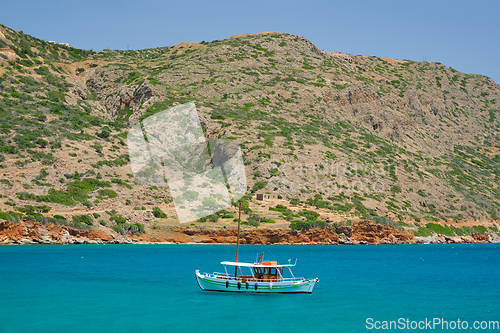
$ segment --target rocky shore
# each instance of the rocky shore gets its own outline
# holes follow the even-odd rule
[[[120,244],[133,243],[133,241],[127,237],[113,232],[108,232],[99,229],[95,230],[82,230],[60,225],[55,225],[51,223],[45,225],[36,222],[24,220],[17,223],[4,221],[0,223],[0,244]]]
[[[289,229],[278,228],[274,229],[269,228],[265,229],[249,229],[243,230],[240,234],[240,243],[243,244],[352,244],[402,244],[415,242],[414,236],[408,232],[403,232],[387,226],[378,225],[372,221],[363,221],[352,224],[354,226],[343,227],[342,232],[335,232],[330,228],[321,228],[305,229],[300,231]],[[237,229],[205,229],[183,228],[173,232],[183,238],[177,240],[178,243],[189,242],[213,244],[222,243],[232,244],[237,242]]]
[[[160,235],[152,235],[148,233],[139,236],[135,235],[123,235],[104,227],[98,227],[94,230],[82,230],[60,225],[48,224],[44,225],[31,221],[21,221],[17,223],[2,221],[0,225],[0,244],[142,244],[166,243],[171,244],[235,244],[237,240],[237,230],[232,228],[173,228],[166,230]],[[427,243],[461,243],[500,242],[500,238],[473,232],[470,236],[451,237],[443,235],[434,235],[430,237],[415,237],[412,233],[395,229],[389,226],[381,225],[371,221],[359,221],[350,226],[337,227],[335,231],[330,228],[321,228],[307,229],[299,231],[290,229],[278,228],[255,228],[241,229],[240,238],[240,244],[319,244],[327,245],[348,244],[352,245],[363,244],[404,244]]]

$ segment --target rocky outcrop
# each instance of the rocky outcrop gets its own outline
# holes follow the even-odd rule
[[[389,226],[379,225],[372,221],[359,221],[350,226],[342,226],[335,228],[316,228],[300,230],[284,229],[243,229],[240,233],[240,243],[243,244],[356,244],[395,244],[414,243],[415,241],[413,234],[395,229]],[[173,229],[173,236],[161,239],[161,240],[175,243],[218,243],[235,244],[237,241],[237,229],[209,229],[189,228]],[[148,241],[155,241],[153,238]]]
[[[392,244],[415,243],[415,236],[409,232],[401,231],[389,226],[377,224],[373,221],[364,221],[354,222],[352,226],[345,225],[336,227],[336,233],[342,236],[341,243],[346,244]]]
[[[471,233],[471,235],[474,240],[478,242],[489,242],[490,240],[488,236],[480,233],[474,233],[475,232]]]
[[[422,237],[415,237],[416,243],[421,244],[442,244],[446,243],[450,244],[461,243],[499,243],[500,239],[495,233],[488,235],[477,233],[471,233],[471,236],[449,236],[440,234],[436,234],[432,236]]]
[[[361,221],[353,224],[350,238],[359,242],[365,242],[369,244],[391,244],[414,243],[414,235],[408,232],[398,230],[388,226],[377,224],[373,221]]]
[[[315,228],[301,231],[289,229],[249,229],[240,231],[240,243],[243,244],[339,244],[340,239],[338,235],[328,228]],[[232,244],[237,242],[237,229],[205,229],[183,228],[175,231],[175,233],[190,236],[190,242],[207,243],[227,243]],[[189,240],[179,240],[174,237],[169,240],[176,242],[186,242]]]
[[[21,221],[17,223],[4,221],[0,225],[0,244],[121,244],[144,243],[165,243],[184,244],[188,243],[209,244],[237,244],[237,228],[175,228],[166,230],[163,235],[153,235],[148,233],[138,236],[133,234],[124,236],[104,227],[93,230],[84,230],[53,224],[42,224],[31,221]],[[488,235],[473,233],[469,236],[449,236],[436,234],[428,237],[416,237],[410,232],[398,230],[390,226],[377,224],[373,221],[358,221],[349,226],[343,226],[297,230],[285,228],[242,228],[240,235],[240,244],[316,244],[329,245],[344,244],[348,245],[367,244],[460,243],[500,242],[500,238],[496,234]]]
[[[131,240],[121,235],[113,233],[108,233],[101,230],[81,230],[65,226],[57,225],[50,223],[45,225],[30,221],[21,221],[17,223],[5,221],[0,223],[0,244],[102,244],[106,243],[113,244],[131,243]]]
[[[216,229],[189,228],[171,229],[166,236],[154,237],[147,234],[140,236],[131,235],[125,236],[115,233],[106,228],[106,232],[102,230],[82,230],[60,225],[48,224],[44,225],[31,221],[20,221],[19,223],[7,222],[0,222],[0,244],[98,244],[109,243],[113,244],[120,243],[176,243],[235,244],[237,240],[237,230],[224,228]],[[240,233],[240,244],[364,244],[395,243],[410,243],[414,241],[413,235],[404,233],[390,227],[377,225],[371,221],[361,221],[353,225],[348,233],[350,237],[344,235],[340,236],[330,228],[318,228],[299,230],[275,228],[277,229],[242,229]]]

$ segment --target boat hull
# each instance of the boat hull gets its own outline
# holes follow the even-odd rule
[[[207,291],[232,292],[249,293],[303,293],[307,294],[312,293],[315,283],[319,280],[315,279],[296,281],[270,282],[252,282],[244,283],[240,281],[220,278],[212,277],[207,274],[201,274],[197,269],[196,274],[196,278],[199,286],[202,290]]]

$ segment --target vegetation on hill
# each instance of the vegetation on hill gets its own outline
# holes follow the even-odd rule
[[[497,221],[500,205],[500,86],[487,77],[461,73],[442,64],[322,52],[304,37],[277,33],[250,35],[218,41],[177,45],[137,51],[87,51],[46,42],[0,25],[0,211],[34,212],[36,206],[49,207],[45,214],[66,214],[69,218],[75,208],[90,219],[70,219],[80,225],[101,224],[123,231],[124,221],[153,223],[155,219],[167,218],[166,209],[172,205],[168,189],[136,185],[132,176],[125,142],[128,129],[139,121],[179,103],[195,101],[207,136],[237,140],[243,151],[250,192],[268,192],[315,210],[323,209],[343,216],[347,219],[388,217],[395,221],[435,222],[442,221]],[[292,214],[286,206],[278,209],[294,228],[323,225],[313,213]],[[252,214],[249,207],[248,224],[266,223],[266,217]],[[121,219],[102,212],[119,208]],[[428,229],[421,227],[418,231],[424,235]],[[100,214],[100,218],[91,218],[92,213]]]

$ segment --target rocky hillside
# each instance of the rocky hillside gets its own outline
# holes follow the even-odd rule
[[[428,222],[453,224],[470,235],[464,223],[487,226],[491,232],[498,232],[496,221],[500,210],[500,86],[487,77],[461,73],[442,64],[323,52],[304,37],[279,33],[236,36],[220,41],[192,43],[135,51],[87,51],[47,42],[0,25],[0,211],[0,218],[16,220],[25,215],[75,226],[103,225],[121,232],[142,232],[176,224],[175,211],[168,189],[135,184],[131,171],[126,143],[128,129],[139,121],[177,104],[194,101],[207,136],[238,141],[243,151],[249,187],[244,218],[250,225],[272,221],[295,227],[320,224],[319,211],[332,215],[331,222],[369,218],[380,221],[386,217],[403,228],[423,233]],[[254,192],[267,192],[283,199],[276,210],[262,209],[251,199]],[[234,208],[211,217],[228,224],[233,223]]]

